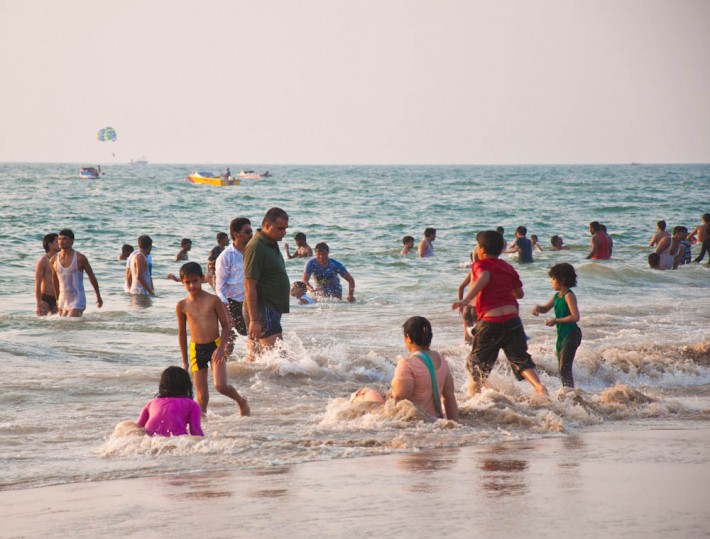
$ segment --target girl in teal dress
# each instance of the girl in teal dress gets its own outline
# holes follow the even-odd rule
[[[549,318],[545,321],[546,326],[556,326],[557,330],[556,354],[558,361],[558,366],[563,386],[573,388],[574,382],[572,371],[572,366],[577,349],[581,343],[582,333],[577,324],[580,318],[576,295],[571,290],[577,283],[577,277],[574,267],[567,263],[559,263],[552,267],[549,272],[552,287],[556,292],[550,300],[543,305],[536,305],[532,310],[532,314],[536,316],[554,309],[554,318]]]

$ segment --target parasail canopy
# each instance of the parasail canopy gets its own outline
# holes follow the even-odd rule
[[[102,141],[108,141],[115,142],[117,138],[116,131],[111,127],[105,127],[107,128],[100,129],[97,133],[97,140]]]

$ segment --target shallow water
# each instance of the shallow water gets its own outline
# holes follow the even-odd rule
[[[204,166],[107,166],[100,181],[79,180],[77,164],[0,164],[0,230],[5,241],[5,265],[0,293],[0,356],[6,368],[7,382],[0,398],[0,489],[12,489],[97,479],[114,479],[177,472],[220,470],[549,437],[612,424],[616,429],[635,421],[708,421],[710,405],[710,341],[707,336],[709,269],[703,264],[654,273],[646,265],[647,244],[659,218],[693,228],[708,209],[702,194],[710,178],[710,166],[362,167],[270,167],[273,177],[222,188],[192,185],[183,176]],[[310,245],[326,240],[334,258],[344,263],[357,281],[355,304],[325,303],[307,307],[294,305],[284,320],[284,349],[246,364],[244,340],[240,340],[228,366],[231,381],[250,401],[254,417],[241,419],[228,399],[212,392],[204,439],[149,439],[115,426],[135,418],[157,390],[158,375],[168,365],[180,363],[174,305],[185,293],[180,284],[162,278],[180,267],[173,260],[183,236],[194,240],[190,258],[204,263],[216,236],[236,216],[248,216],[257,225],[267,208],[278,205],[290,212],[289,244],[295,231],[306,231]],[[467,399],[461,320],[449,307],[462,280],[477,230],[503,225],[510,241],[518,224],[525,224],[546,249],[552,234],[562,234],[571,251],[536,253],[536,263],[518,268],[527,294],[520,305],[531,352],[553,399],[541,402],[527,385],[515,382],[505,361],[500,361],[485,392]],[[414,314],[428,317],[434,326],[434,347],[448,356],[454,375],[463,424],[430,421],[407,403],[376,409],[347,402],[349,394],[364,384],[384,391],[403,352],[401,323]],[[99,281],[105,304],[99,311],[87,280],[88,309],[81,320],[34,317],[33,273],[44,233],[66,227],[75,230],[75,248],[88,256]],[[561,392],[554,351],[554,330],[529,314],[531,306],[552,296],[546,270],[559,260],[574,263],[579,275],[578,294],[584,338],[575,363],[576,393]],[[158,295],[146,306],[123,294],[123,264],[116,259],[122,243],[132,243],[142,233],[154,238],[154,278]],[[593,219],[606,223],[614,239],[614,259],[600,264],[585,261],[589,239],[586,224]],[[398,254],[405,233],[419,239],[426,226],[438,228],[433,259],[402,258]],[[286,265],[292,281],[300,278],[304,260],[289,260]],[[685,194],[681,204],[670,192]]]

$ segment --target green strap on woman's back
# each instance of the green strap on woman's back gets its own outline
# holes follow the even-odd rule
[[[428,354],[422,351],[417,351],[414,355],[420,359],[425,364],[429,371],[431,377],[434,405],[437,415],[440,419],[444,417],[441,407],[441,403],[435,371],[432,361]]]

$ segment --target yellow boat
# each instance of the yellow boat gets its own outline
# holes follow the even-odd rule
[[[193,183],[217,186],[232,186],[240,184],[240,180],[230,176],[217,176],[210,172],[200,171],[202,172],[193,172],[187,176],[187,179]]]

